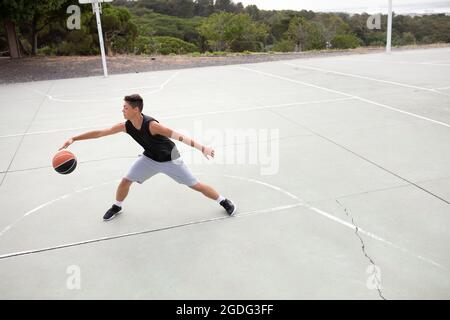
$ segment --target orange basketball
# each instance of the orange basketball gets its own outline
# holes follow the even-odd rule
[[[77,160],[74,154],[71,152],[67,150],[64,149],[59,151],[54,155],[52,162],[53,167],[58,173],[63,174],[68,174],[74,171],[77,165]]]

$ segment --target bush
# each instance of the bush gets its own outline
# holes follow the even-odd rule
[[[235,52],[252,51],[254,52],[263,50],[262,49],[262,47],[260,43],[255,41],[235,40],[230,43],[230,47],[231,51]]]
[[[94,43],[93,36],[89,34],[87,34],[82,30],[73,30],[68,33],[66,40],[59,43],[55,46],[54,51],[57,55],[85,55],[96,54],[99,52],[99,48],[98,44]]]
[[[138,36],[135,41],[134,46],[134,53],[139,55],[142,54],[150,54],[148,45],[152,42],[151,38],[146,36]]]
[[[416,39],[414,35],[415,34],[413,34],[409,32],[405,32],[407,33],[403,33],[402,38],[403,36],[403,40],[405,44],[414,44],[416,43]]]
[[[177,38],[169,37],[154,37],[140,36],[135,40],[134,51],[137,54],[161,54],[165,55],[176,54],[184,54],[198,52],[198,47],[193,44],[189,43]]]
[[[386,46],[386,42],[382,41],[373,41],[368,45],[378,47],[382,47]]]
[[[340,35],[336,35],[331,41],[332,46],[333,48],[342,49],[355,48],[359,46],[360,46],[360,40],[356,36],[347,34],[345,34]]]
[[[295,49],[295,44],[293,41],[287,40],[282,40],[278,42],[271,48],[272,51],[277,52],[293,52]]]
[[[55,51],[52,47],[48,46],[44,46],[44,47],[38,49],[38,54],[45,55],[55,55]]]
[[[172,53],[179,54],[185,54],[194,52],[198,51],[198,47],[193,44],[189,43],[177,38],[169,37],[153,37],[154,45],[153,49],[155,53],[159,53],[165,55]]]

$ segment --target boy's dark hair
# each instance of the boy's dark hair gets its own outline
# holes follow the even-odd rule
[[[143,101],[142,97],[138,94],[131,94],[133,95],[125,96],[124,101],[125,101],[131,106],[134,108],[138,107],[141,112],[142,112],[143,108]]]

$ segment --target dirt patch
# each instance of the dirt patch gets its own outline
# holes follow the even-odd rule
[[[349,50],[334,50],[312,51],[293,53],[265,53],[243,54],[227,54],[226,56],[208,55],[195,56],[189,55],[167,56],[150,56],[118,55],[111,57],[107,57],[108,71],[110,75],[117,74],[146,72],[151,71],[190,68],[236,64],[257,63],[261,62],[308,58],[363,54],[385,51],[383,47],[371,48],[366,47]],[[72,78],[104,75],[100,56],[39,56],[37,57],[28,57],[15,60],[7,58],[0,58],[0,84]],[[450,44],[437,44],[424,46],[407,46],[399,48],[393,48],[393,51],[432,48],[450,47]]]

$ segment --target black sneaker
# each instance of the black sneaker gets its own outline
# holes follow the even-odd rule
[[[107,211],[103,217],[104,222],[105,221],[108,221],[112,219],[118,214],[119,214],[122,208],[114,204],[113,204],[111,208]]]
[[[229,200],[227,199],[220,201],[220,205],[225,208],[225,209],[230,216],[233,216],[236,210],[236,206]]]

